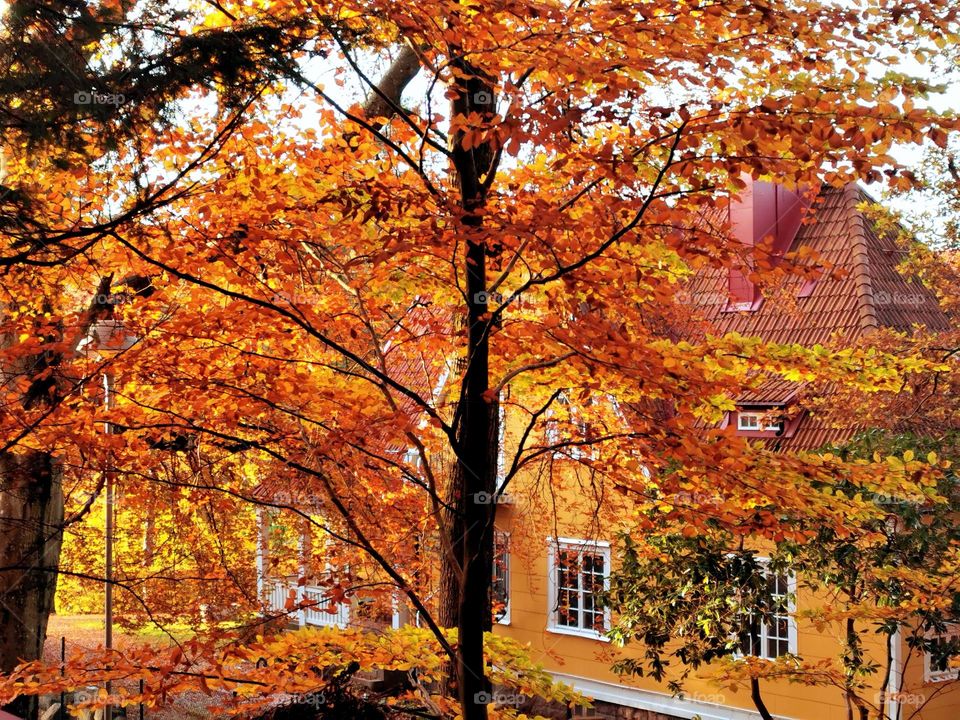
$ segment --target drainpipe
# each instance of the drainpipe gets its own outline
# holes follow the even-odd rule
[[[888,685],[889,691],[887,702],[887,717],[891,720],[898,720],[900,711],[899,703],[898,699],[902,684],[901,659],[901,634],[898,627],[897,631],[890,636],[890,655],[891,659],[890,680]]]
[[[105,532],[105,649],[109,651],[113,649],[113,566],[114,522],[115,518],[114,509],[114,472],[112,458],[108,449],[105,477],[105,495],[106,507]],[[104,403],[105,410],[110,411],[113,405],[113,380],[109,372],[103,373]],[[111,435],[113,431],[111,423],[104,422],[104,435]],[[112,707],[108,704],[104,709],[104,715],[107,719],[112,718]],[[109,695],[112,691],[112,683],[107,681],[106,690]]]

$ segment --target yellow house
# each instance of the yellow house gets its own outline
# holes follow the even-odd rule
[[[577,458],[556,455],[553,463],[568,463],[571,482],[561,502],[537,491],[537,484],[511,488],[510,501],[498,507],[498,560],[494,584],[504,607],[495,631],[530,645],[533,657],[559,678],[596,700],[595,707],[574,717],[656,719],[750,720],[760,717],[747,690],[733,692],[698,677],[687,680],[685,694],[675,697],[665,685],[646,678],[622,678],[609,669],[618,652],[642,653],[642,647],[614,648],[604,635],[611,622],[610,610],[600,609],[594,599],[617,562],[611,529],[595,514],[595,498],[585,498],[583,485],[575,486]],[[823,259],[846,272],[843,278],[826,275],[816,281],[793,278],[780,290],[795,300],[790,305],[766,300],[748,279],[748,270],[712,270],[697,277],[689,289],[692,301],[717,330],[762,336],[765,340],[813,345],[838,334],[849,344],[879,327],[908,332],[915,323],[937,331],[948,327],[933,295],[918,282],[907,279],[895,270],[903,252],[891,238],[877,233],[857,205],[868,198],[859,188],[824,189],[814,203],[815,222],[801,224],[795,215],[807,212],[806,201],[773,185],[755,183],[731,214],[733,228],[748,253],[759,238],[772,235],[774,255],[807,246]],[[930,658],[912,649],[897,635],[888,649],[883,635],[870,636],[865,652],[883,663],[890,652],[892,694],[882,702],[884,715],[871,711],[870,718],[945,720],[960,717],[960,686],[955,669],[931,667]],[[726,420],[737,434],[761,440],[784,452],[818,448],[850,438],[860,427],[837,427],[808,413],[786,413],[798,389],[784,382],[773,382],[740,399]],[[747,643],[756,657],[772,659],[790,652],[808,661],[835,659],[842,648],[840,627],[819,631],[797,619],[795,612],[816,603],[818,599],[797,590],[796,577],[782,575],[770,578],[776,593],[784,595],[784,612],[763,618],[749,627]],[[763,701],[773,716],[798,720],[846,720],[850,714],[840,689],[763,681]],[[772,422],[780,411],[789,420]],[[879,705],[879,673],[874,701]],[[507,418],[507,436],[514,429]]]

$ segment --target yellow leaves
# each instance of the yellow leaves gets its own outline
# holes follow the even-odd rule
[[[797,382],[814,379],[817,376],[811,371],[798,368],[791,368],[782,373],[783,377],[787,381]]]

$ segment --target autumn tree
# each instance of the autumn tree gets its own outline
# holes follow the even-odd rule
[[[135,60],[97,74],[95,87],[136,100],[74,117],[58,86],[39,81],[23,58],[41,54],[26,30],[4,37],[27,82],[9,89],[9,106],[43,108],[53,119],[32,135],[20,127],[8,138],[8,186],[29,201],[29,218],[4,227],[9,288],[4,367],[52,351],[58,363],[19,370],[19,384],[65,382],[43,407],[9,401],[3,421],[10,451],[66,457],[79,474],[109,462],[121,478],[143,477],[142,464],[160,439],[190,438],[193,456],[213,460],[239,455],[325,504],[324,512],[301,518],[368,559],[386,583],[415,608],[454,667],[459,706],[466,720],[485,719],[490,658],[484,657],[496,498],[564,447],[590,448],[576,460],[600,481],[649,495],[652,484],[705,483],[729,492],[726,522],[768,534],[782,532],[777,515],[746,512],[741,481],[775,471],[794,490],[779,501],[840,525],[852,510],[812,493],[811,482],[837,473],[834,462],[744,455],[744,447],[698,442],[696,427],[722,413],[732,393],[760,371],[841,381],[855,368],[862,384],[886,390],[923,361],[849,352],[826,356],[735,336],[680,343],[669,329],[674,297],[692,264],[732,261],[726,227],[707,233],[696,219],[742,187],[743,172],[792,184],[899,178],[888,154],[892,143],[942,133],[956,123],[912,104],[923,83],[869,72],[876,52],[928,56],[926,40],[953,32],[957,11],[946,2],[898,3],[879,0],[863,11],[810,2],[775,7],[762,3],[471,3],[437,2],[200,4],[148,19],[152,42],[122,24],[66,9],[51,19],[31,4],[13,4],[19,16],[108,64],[118,55]],[[74,357],[65,329],[89,326],[80,309],[109,276],[150,278],[151,294],[114,306],[113,318],[136,343],[106,362]],[[209,465],[184,484],[252,500],[250,476],[211,472]],[[497,474],[497,400],[527,427]],[[103,413],[91,381],[107,369],[115,379],[117,402]],[[561,397],[582,409],[559,438],[543,432],[561,414]],[[445,596],[438,608],[423,580],[439,564]],[[126,432],[103,438],[94,424],[106,418]],[[881,463],[851,471],[875,481],[886,471]],[[145,510],[157,489],[149,480],[138,494]],[[35,655],[14,644],[3,660]],[[318,67],[334,74],[332,88],[317,79]],[[725,470],[729,461],[743,469],[735,482]],[[134,12],[105,2],[102,13]],[[179,657],[165,671],[186,672]]]

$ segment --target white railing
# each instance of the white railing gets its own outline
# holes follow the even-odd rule
[[[291,619],[295,619],[300,626],[307,625],[325,627],[347,627],[350,622],[350,608],[348,603],[339,604],[334,612],[329,612],[326,608],[331,604],[326,589],[319,587],[299,586],[295,580],[273,580],[268,584],[267,609],[272,613],[290,612]],[[294,600],[293,607],[298,607],[302,602],[313,603],[313,605],[292,611],[287,609],[287,601],[291,596]]]

